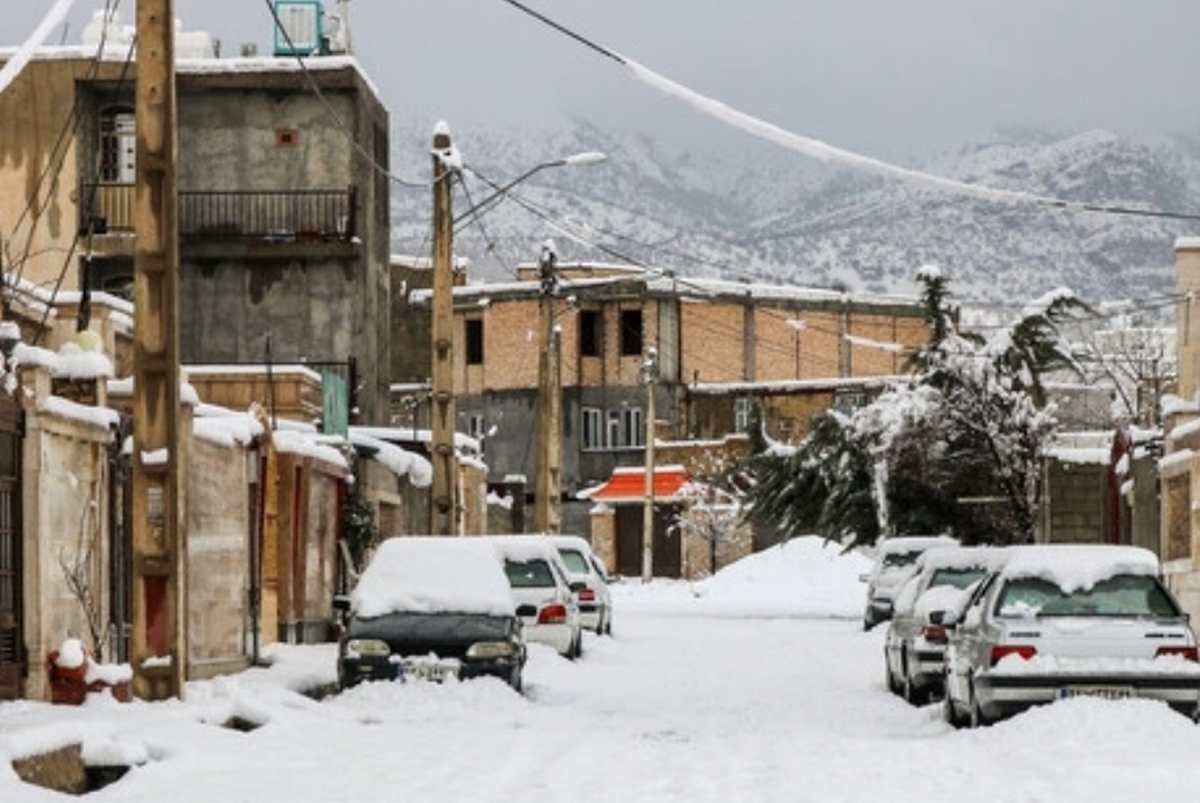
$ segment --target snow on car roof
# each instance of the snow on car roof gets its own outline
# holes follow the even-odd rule
[[[352,593],[352,604],[358,616],[371,617],[399,611],[422,613],[440,612],[479,613],[500,616],[513,616],[515,611],[511,590],[496,550],[489,544],[474,539],[428,536],[390,538],[382,542]]]
[[[978,547],[937,547],[925,551],[918,560],[920,566],[932,570],[943,568],[960,568],[980,566],[992,571],[1002,566],[1008,555],[1006,548],[1002,547],[976,546]]]
[[[1044,544],[1011,547],[1002,572],[1005,578],[1026,577],[1039,577],[1055,583],[1067,593],[1092,587],[1098,582],[1119,574],[1158,575],[1160,571],[1159,559],[1149,550],[1140,547],[1115,545]]]
[[[935,547],[958,547],[958,542],[950,536],[941,536],[901,536],[889,538],[879,545],[880,554],[922,551]]]
[[[546,559],[557,562],[562,562],[556,548],[550,538],[544,535],[498,535],[479,537],[495,546],[502,556],[514,560],[527,561],[539,558]]]

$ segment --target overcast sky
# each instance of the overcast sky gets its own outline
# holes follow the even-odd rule
[[[899,161],[955,147],[998,126],[1043,128],[1066,134],[1098,127],[1135,135],[1184,133],[1200,139],[1200,103],[1196,102],[1195,42],[1200,33],[1200,3],[1195,0],[524,0],[526,4],[590,39],[695,90],[799,134],[871,156]],[[458,131],[485,132],[489,125],[579,115],[597,124],[688,141],[712,135],[721,126],[631,78],[619,65],[542,24],[502,0],[348,0],[354,49],[390,109],[394,126],[430,131],[439,118]],[[221,40],[223,55],[236,55],[242,42],[256,42],[261,53],[270,52],[271,21],[263,0],[175,0],[176,13],[186,30],[205,29]],[[3,44],[18,45],[36,26],[52,0],[6,2]],[[78,43],[80,30],[103,0],[76,0],[65,41]],[[134,22],[135,0],[120,0],[122,21]],[[337,11],[337,1],[326,0],[326,11]]]

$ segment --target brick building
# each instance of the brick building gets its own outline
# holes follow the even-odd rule
[[[557,286],[550,303],[560,341],[562,531],[588,533],[590,503],[576,499],[576,493],[610,479],[615,469],[644,466],[648,385],[643,383],[643,366],[652,348],[657,354],[657,380],[654,384],[657,441],[712,440],[746,429],[752,404],[765,398],[770,432],[799,438],[811,413],[834,404],[856,404],[883,386],[879,378],[902,373],[907,355],[928,339],[921,306],[915,297],[853,296],[829,290],[675,278],[627,266],[584,263],[558,265]],[[497,483],[536,476],[535,443],[539,359],[543,347],[538,327],[541,286],[536,266],[522,266],[515,282],[459,286],[454,289],[455,343],[454,384],[458,430],[482,438],[490,481]],[[429,303],[428,291],[415,291],[410,300],[418,308]]]

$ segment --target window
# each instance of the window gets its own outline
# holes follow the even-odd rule
[[[473,438],[478,439],[482,439],[485,434],[485,416],[482,414],[469,414],[467,421],[467,434]]]
[[[584,407],[582,411],[582,449],[601,449],[604,445],[604,433],[602,427],[602,411],[597,408],[590,408]]]
[[[621,440],[621,430],[620,411],[616,410],[609,410],[607,424],[607,443],[610,448],[616,448],[624,445]]]
[[[99,178],[102,183],[111,183],[133,184],[136,178],[136,140],[135,113],[133,109],[126,107],[111,107],[101,111],[99,147]]]
[[[621,412],[622,444],[629,447],[644,446],[644,430],[643,417],[641,408],[624,408]]]
[[[734,429],[735,433],[746,433],[749,429],[752,406],[752,401],[748,398],[739,398],[735,400],[734,411]]]
[[[601,325],[600,312],[593,310],[584,310],[579,313],[579,346],[581,356],[601,356]]]
[[[850,415],[860,408],[865,407],[867,402],[865,393],[857,392],[844,391],[838,392],[835,396],[834,407],[837,411],[846,415]]]
[[[468,365],[481,365],[484,361],[483,319],[469,319],[464,322],[466,326],[466,361]]]
[[[642,312],[639,308],[631,310],[622,310],[620,315],[621,325],[620,346],[621,356],[636,356],[641,355],[643,350]]]

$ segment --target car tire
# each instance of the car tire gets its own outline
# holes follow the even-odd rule
[[[991,724],[985,715],[979,702],[972,681],[968,687],[969,698],[968,707],[969,724],[971,728],[978,728]]]
[[[906,665],[902,668],[903,674],[901,680],[901,696],[911,705],[915,707],[920,707],[926,704],[928,700],[924,690],[915,686],[909,673]]]
[[[516,667],[512,671],[507,681],[512,689],[519,694],[523,694],[523,682],[522,671],[520,667]]]
[[[942,714],[945,722],[956,729],[960,729],[967,725],[967,721],[950,695],[946,694],[943,698]]]
[[[900,695],[902,689],[897,679],[891,669],[891,665],[885,649],[884,658],[885,656],[885,684],[889,692],[895,695]]]

